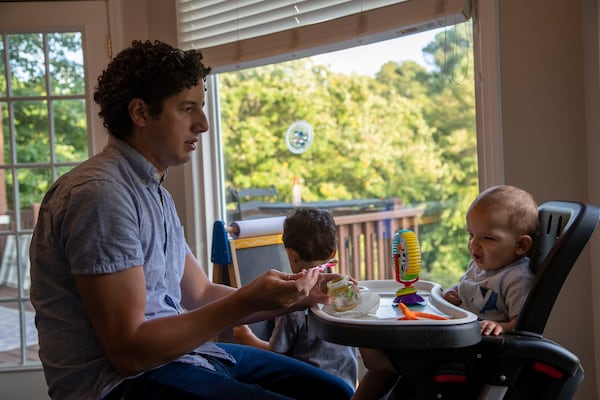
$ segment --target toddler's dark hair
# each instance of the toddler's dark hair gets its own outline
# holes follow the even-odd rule
[[[326,260],[335,251],[337,244],[336,229],[335,222],[331,214],[328,210],[309,207],[297,207],[285,218],[283,229],[283,241],[285,247],[295,250],[303,261]]]

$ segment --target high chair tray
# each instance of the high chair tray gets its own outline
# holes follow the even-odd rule
[[[360,281],[361,291],[376,293],[380,297],[379,306],[374,313],[355,315],[351,313],[335,313],[330,305],[325,306],[321,305],[310,307],[308,325],[319,336],[328,341],[351,346],[397,349],[432,348],[456,348],[470,346],[479,342],[481,337],[477,315],[449,303],[442,298],[442,290],[439,284],[428,281],[417,281],[414,285],[424,302],[420,305],[409,306],[411,310],[447,317],[446,320],[423,319],[413,320],[398,320],[404,316],[400,307],[391,306],[397,290],[402,286],[394,280]]]

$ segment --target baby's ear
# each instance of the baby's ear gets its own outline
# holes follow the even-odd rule
[[[531,248],[533,244],[533,240],[531,236],[529,235],[521,235],[518,239],[515,251],[517,255],[521,256],[527,254]]]
[[[298,252],[291,248],[286,247],[285,249],[288,256],[288,258],[291,264],[295,264],[301,260],[299,255]]]

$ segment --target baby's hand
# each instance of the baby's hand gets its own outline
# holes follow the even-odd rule
[[[462,302],[459,297],[457,291],[453,288],[446,290],[442,295],[445,300],[452,304],[456,306],[460,306]]]
[[[488,320],[483,320],[481,321],[480,322],[480,332],[482,335],[489,336],[489,335],[496,336],[500,335],[504,333],[504,329],[502,325],[496,322]]]

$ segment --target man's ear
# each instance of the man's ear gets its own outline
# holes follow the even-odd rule
[[[515,253],[520,256],[527,254],[531,248],[533,244],[533,240],[531,236],[529,235],[522,235],[518,238]]]
[[[134,124],[141,127],[145,126],[146,122],[146,118],[149,117],[146,104],[144,101],[138,98],[134,98],[129,102],[129,106],[128,108],[130,116]]]

